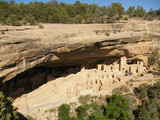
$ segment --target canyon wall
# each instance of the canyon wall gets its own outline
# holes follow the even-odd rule
[[[0,86],[7,81],[8,81],[15,77],[19,74],[28,70],[32,68],[43,67],[54,67],[73,66],[94,63],[108,59],[108,64],[112,63],[113,61],[109,59],[118,59],[123,56],[127,57],[129,61],[139,60],[143,61],[145,66],[147,66],[147,59],[151,52],[155,49],[160,48],[160,21],[129,21],[127,22],[122,22],[111,24],[54,24],[43,24],[44,28],[42,30],[37,26],[22,26],[18,27],[8,26],[0,26],[0,82]]]

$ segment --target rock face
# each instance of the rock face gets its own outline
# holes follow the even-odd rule
[[[143,65],[143,61],[137,61],[137,63],[131,63],[127,64],[127,58],[125,57],[121,57],[120,59],[109,65],[106,65],[108,61],[103,61],[103,64],[97,64],[97,67],[95,68],[86,69],[86,65],[80,71],[75,74],[71,74],[67,76],[63,77],[60,77],[54,80],[50,81],[45,84],[44,84],[37,89],[27,94],[22,95],[22,96],[17,98],[14,100],[14,104],[15,108],[24,115],[33,115],[37,110],[44,109],[42,110],[52,107],[52,109],[57,106],[63,103],[76,102],[77,98],[82,95],[86,95],[89,94],[94,96],[95,95],[111,95],[113,90],[123,85],[130,86],[131,86],[130,82],[133,81],[135,82],[136,79],[146,83],[146,79],[152,79],[153,81],[153,75],[151,74],[146,73],[146,69]],[[126,87],[127,91],[131,93],[133,93],[129,90],[132,89],[130,87]],[[75,70],[76,69],[71,68],[67,70],[71,72]],[[141,80],[145,79],[145,81]],[[23,89],[19,89],[19,91],[21,90]],[[56,120],[58,119],[54,119],[52,120]],[[46,116],[45,118],[42,119],[46,119]],[[17,90],[16,93],[18,92]],[[41,119],[43,118],[38,118]]]
[[[0,86],[2,87],[5,82],[9,81],[16,76],[21,73],[31,68],[42,67],[55,67],[72,66],[85,64],[98,62],[102,60],[111,59],[117,59],[122,56],[126,56],[130,60],[142,60],[146,66],[147,62],[147,56],[151,53],[153,49],[156,49],[160,47],[160,21],[128,21],[130,22],[125,22],[110,24],[83,24],[79,25],[57,24],[43,24],[44,29],[40,29],[37,27],[24,26],[20,27],[4,26],[0,26],[0,63]]]

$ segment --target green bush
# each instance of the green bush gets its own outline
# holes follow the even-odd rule
[[[153,86],[152,85],[149,89],[148,92],[148,96],[151,100],[151,98],[155,98],[160,99],[160,82],[155,83]]]
[[[9,97],[6,97],[5,94],[4,96],[2,92],[0,92],[0,120],[17,120],[19,118],[16,111],[14,110],[12,105],[13,99]]]
[[[32,26],[36,26],[36,24],[34,20],[32,23],[31,21],[29,25]]]
[[[69,111],[70,113],[70,106],[67,104],[63,104],[59,107],[58,112],[58,116],[59,120],[69,120],[70,118]]]
[[[130,90],[126,85],[123,85],[119,88],[117,88],[113,89],[112,93],[115,94],[119,94],[125,92],[123,93],[127,93],[131,91]]]
[[[124,17],[124,20],[128,20],[128,17]]]
[[[91,19],[87,19],[85,23],[88,24],[92,24],[93,22],[93,20]]]
[[[111,18],[107,20],[106,23],[114,23],[116,21],[112,18]]]
[[[108,119],[123,120],[132,120],[133,118],[131,114],[131,112],[129,108],[127,99],[126,99],[121,95],[116,94],[114,95],[110,98],[109,97],[108,102],[106,106],[106,118]]]
[[[94,113],[90,115],[89,120],[106,120],[106,117],[98,113]]]
[[[21,25],[23,24],[18,21],[14,22],[12,22],[11,25],[14,26],[23,26]]]
[[[158,63],[159,61],[158,50],[155,50],[155,52],[154,50],[148,60],[149,66],[152,66]]]
[[[138,92],[142,92],[141,94],[145,93],[143,92],[146,91],[147,91],[147,95],[146,100],[145,98],[142,102],[142,105],[138,107],[138,109],[134,111],[134,116],[135,114],[136,119],[141,120],[158,120],[160,115],[160,111],[159,113],[160,107],[160,102],[159,104],[160,98],[160,82],[159,82],[155,83],[155,84],[145,88],[145,86],[142,87],[146,89],[146,90],[143,91],[141,86],[140,88],[142,89]],[[139,89],[139,87],[137,88]]]
[[[105,32],[106,36],[110,36],[110,33],[106,32],[106,34]]]
[[[80,106],[76,109],[77,115],[77,116],[79,119],[83,119],[87,117],[88,115],[87,111],[89,108],[89,106],[87,105],[83,105],[85,106]]]
[[[44,28],[43,25],[39,25],[39,28],[42,29]]]
[[[91,96],[89,95],[87,95],[83,96],[83,95],[79,97],[78,100],[81,104],[85,104],[90,101]]]
[[[27,25],[27,22],[25,20],[21,23],[24,25]]]
[[[139,87],[134,89],[134,91],[136,95],[140,100],[145,98],[148,97],[148,93],[147,93],[149,86],[148,84],[141,84]]]
[[[77,15],[74,20],[74,22],[79,24],[82,23],[82,19],[83,19],[81,15]]]

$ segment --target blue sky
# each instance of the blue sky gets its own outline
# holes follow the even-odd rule
[[[126,11],[129,7],[130,6],[136,6],[140,5],[141,6],[147,11],[148,11],[151,9],[149,8],[158,9],[160,8],[160,0],[79,0],[80,2],[84,3],[93,4],[91,3],[99,4],[101,6],[107,6],[112,4],[110,3],[118,2],[122,4]],[[35,0],[15,0],[16,3],[20,3],[22,2],[27,3],[37,1]],[[78,0],[57,0],[60,2],[70,3],[74,3]],[[47,2],[51,0],[49,0],[36,0],[42,2]],[[5,0],[8,1],[10,0]]]

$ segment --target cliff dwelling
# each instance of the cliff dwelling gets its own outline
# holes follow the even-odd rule
[[[91,89],[94,91],[98,91],[105,90],[107,89],[105,87],[109,84],[114,84],[123,81],[124,78],[125,80],[125,77],[131,77],[129,78],[144,76],[142,75],[146,72],[146,68],[144,66],[143,61],[137,60],[128,61],[126,57],[124,56],[119,58],[108,58],[91,63],[85,64],[81,64],[69,66],[51,67],[36,67],[28,70],[18,75],[10,80],[10,81],[3,83],[1,90],[14,98],[20,96],[29,92],[50,81],[61,79],[68,79],[67,77],[71,75],[75,75],[70,79],[76,80],[78,78],[77,83],[74,87],[76,88],[76,92],[74,93],[75,90],[70,90],[72,88],[68,88],[67,91],[68,96],[73,96],[71,92],[72,91],[74,95],[75,94],[77,95],[84,90]],[[86,95],[87,93],[84,92]],[[7,88],[9,89],[4,89]]]

